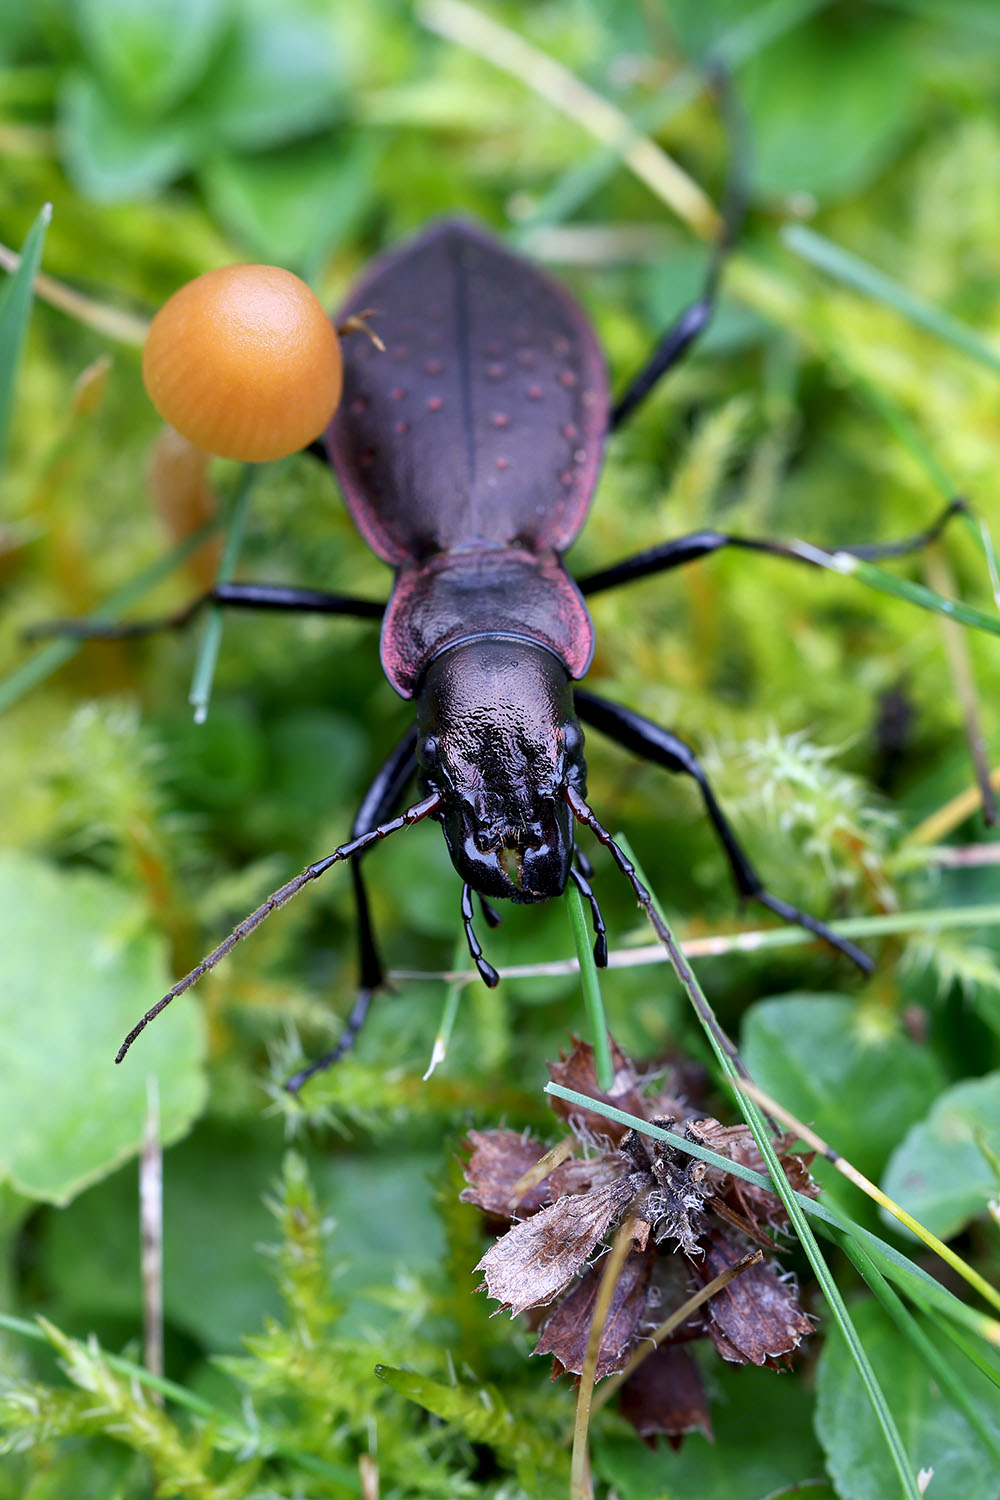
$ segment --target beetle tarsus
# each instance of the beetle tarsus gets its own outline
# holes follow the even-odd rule
[[[369,1012],[374,995],[374,989],[362,988],[358,992],[353,1009],[335,1046],[328,1052],[293,1075],[284,1085],[287,1092],[295,1096],[309,1079],[333,1066],[352,1050]]]

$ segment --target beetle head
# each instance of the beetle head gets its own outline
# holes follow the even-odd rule
[[[417,755],[428,787],[442,795],[439,817],[455,870],[479,894],[528,904],[562,894],[568,881],[573,851],[573,819],[563,794],[569,784],[584,791],[583,735],[576,718],[567,670],[552,652],[525,639],[479,637],[450,647],[431,663],[419,698]]]

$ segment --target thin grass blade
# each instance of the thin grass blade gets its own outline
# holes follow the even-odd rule
[[[933,1341],[929,1338],[863,1249],[847,1235],[842,1237],[842,1248],[874,1295],[901,1333],[910,1343],[928,1369],[932,1371],[937,1385],[949,1395],[953,1403],[1000,1464],[1000,1439],[986,1424],[950,1365],[943,1359]]]
[[[0,473],[2,473],[13,405],[15,381],[20,355],[27,332],[34,295],[34,282],[39,268],[46,231],[52,215],[52,205],[47,203],[42,207],[24,242],[18,268],[0,289]]]
[[[193,673],[189,701],[194,709],[195,722],[201,724],[206,720],[223,629],[223,609],[214,604],[210,609],[205,623]],[[243,469],[229,513],[225,541],[217,575],[217,583],[225,583],[231,581],[237,565],[243,541],[251,493],[259,465],[247,464]]]
[[[115,621],[141,598],[187,561],[218,528],[218,522],[212,519],[137,575],[85,618],[95,620]],[[68,637],[48,643],[26,662],[0,682],[0,714],[8,709],[75,655],[84,643],[81,638]]]
[[[926,331],[967,355],[995,373],[1000,375],[1000,353],[987,344],[972,328],[928,303],[892,278],[858,256],[802,225],[788,225],[782,231],[783,243],[794,253],[841,283],[895,310]]]
[[[595,1071],[598,1085],[604,1093],[610,1091],[614,1081],[614,1068],[611,1055],[608,1031],[600,985],[581,895],[575,884],[570,881],[566,893],[567,912],[578,958],[582,988],[594,1049]]]

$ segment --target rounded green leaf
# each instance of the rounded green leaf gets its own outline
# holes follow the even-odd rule
[[[962,1415],[947,1402],[922,1359],[875,1303],[867,1302],[851,1308],[852,1317],[882,1387],[887,1395],[915,1472],[933,1471],[927,1495],[949,1500],[997,1500],[996,1461]],[[817,1370],[816,1432],[827,1454],[828,1467],[841,1500],[883,1500],[901,1493],[899,1481],[882,1433],[849,1352],[839,1332],[831,1330]],[[939,1350],[988,1426],[1000,1442],[1000,1414],[995,1387],[948,1345]]]
[[[800,1119],[813,1125],[832,1147],[875,1181],[890,1154],[912,1124],[922,1118],[944,1080],[933,1055],[907,1037],[892,1014],[833,994],[798,994],[758,1002],[746,1013],[742,1031],[742,1053],[754,1079]],[[831,1167],[817,1161],[816,1173],[835,1194],[847,1195],[856,1208],[858,1196]]]
[[[996,1165],[1000,1152],[1000,1071],[981,1078],[962,1082],[947,1090],[936,1101],[926,1119],[913,1126],[892,1156],[883,1182],[884,1191],[939,1237],[947,1240],[962,1230],[971,1219],[986,1213],[988,1200],[1000,1194],[1000,1179]]]
[[[209,60],[230,12],[230,0],[127,0],[82,0],[78,15],[83,43],[92,61],[114,93],[131,108],[147,115],[159,114],[178,101],[194,86]]]
[[[865,186],[899,149],[917,100],[917,71],[905,30],[898,22],[867,18],[853,25],[832,25],[823,20],[787,35],[761,52],[740,76],[750,118],[749,133],[753,143],[752,168],[755,189],[764,194],[782,196],[805,193],[820,199],[836,199]]]
[[[199,95],[199,111],[204,113],[204,132],[231,145],[250,149],[271,147],[331,123],[344,87],[342,53],[332,15],[322,17],[298,3],[277,9],[267,0],[244,0],[246,16],[233,32]]]
[[[123,110],[90,74],[69,74],[62,84],[59,100],[59,135],[67,169],[82,195],[102,203],[128,198],[148,196],[181,173],[186,167],[197,146],[190,129],[182,120],[148,123]]]
[[[223,223],[245,243],[249,252],[308,275],[324,264],[338,244],[352,232],[374,195],[375,150],[370,139],[326,135],[313,142],[247,157],[219,156],[200,173],[208,202]]]
[[[118,1046],[139,1015],[170,985],[164,943],[142,929],[142,912],[135,900],[108,880],[92,873],[67,873],[23,854],[0,856],[0,949],[4,957],[0,986],[0,1033],[4,1038],[3,1086],[0,1090],[0,1176],[26,1197],[62,1204],[137,1153],[143,1138],[148,1078],[158,1080],[161,1138],[168,1143],[184,1134],[203,1106],[207,1088],[203,1072],[204,1036],[200,1010],[186,998],[176,1003],[157,1029],[119,1068],[113,1062]]]

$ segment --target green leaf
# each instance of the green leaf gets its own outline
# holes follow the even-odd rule
[[[749,1009],[743,1023],[743,1056],[755,1080],[801,1119],[812,1123],[836,1150],[876,1181],[890,1152],[911,1125],[923,1116],[928,1099],[937,1093],[944,1081],[935,1058],[906,1037],[891,1014],[835,995],[792,995],[760,1002]],[[858,1210],[858,1194],[834,1170],[818,1160],[815,1172],[842,1203]]]
[[[599,1441],[595,1446],[594,1467],[624,1500],[660,1500],[668,1493],[671,1500],[768,1500],[794,1485],[817,1480],[823,1473],[822,1455],[811,1429],[812,1397],[802,1382],[790,1375],[755,1369],[726,1367],[718,1372],[719,1399],[713,1401],[712,1418],[716,1441],[710,1444],[699,1432],[688,1437],[679,1453],[669,1454],[662,1447],[651,1451],[634,1438]],[[810,1487],[801,1493],[812,1497],[815,1491]]]
[[[208,77],[199,107],[204,109],[203,132],[234,146],[251,149],[272,147],[333,122],[344,88],[343,63],[337,27],[331,14],[323,18],[309,6],[286,4],[277,10],[269,0],[244,0],[245,18],[233,32],[217,64]]]
[[[143,1137],[148,1077],[158,1080],[162,1139],[169,1143],[184,1134],[203,1106],[206,1090],[201,1065],[204,1047],[201,1013],[192,1003],[175,1007],[142,1057],[116,1068],[113,1059],[121,1038],[144,1008],[170,985],[163,941],[142,930],[141,905],[103,877],[88,873],[66,873],[25,855],[5,854],[0,860],[0,949],[4,959],[0,999],[0,1032],[4,1039],[4,1085],[0,1093],[0,1174],[25,1196],[62,1204],[137,1153]]]
[[[251,254],[296,270],[308,278],[321,268],[339,244],[355,230],[374,195],[377,150],[371,137],[354,140],[341,134],[251,157],[217,156],[199,174],[211,209],[235,237],[243,241]]]
[[[52,212],[51,205],[46,204],[39,212],[25,240],[18,269],[4,281],[0,290],[0,474],[3,469],[4,456],[12,411],[15,379],[22,347],[27,331],[33,300],[34,282],[40,263],[43,243]]]
[[[928,1494],[972,1500],[997,1500],[996,1462],[967,1422],[942,1396],[922,1359],[876,1304],[866,1301],[851,1310],[881,1384],[891,1393],[892,1405],[914,1469],[934,1471]],[[842,1339],[832,1330],[817,1367],[816,1431],[827,1455],[828,1467],[841,1500],[886,1500],[897,1493],[897,1480],[882,1439]],[[950,1348],[942,1348],[942,1357],[953,1369],[988,1428],[1000,1438],[1000,1417],[994,1388]]]
[[[197,153],[197,142],[191,127],[181,120],[148,123],[119,107],[91,75],[79,73],[67,75],[59,96],[59,131],[64,158],[69,174],[82,194],[100,203],[149,196],[181,173]]]
[[[823,200],[840,198],[870,182],[900,146],[917,97],[915,65],[911,62],[905,30],[898,22],[868,16],[859,22],[834,25],[822,20],[783,37],[753,60],[739,75],[750,119],[748,130],[753,143],[752,168],[754,189],[767,196],[806,193]]]
[[[883,1182],[884,1191],[940,1238],[948,1240],[962,1230],[972,1219],[985,1214],[988,1200],[1000,1194],[1000,1180],[988,1153],[1000,1153],[1000,1071],[980,1078],[961,1082],[939,1096],[926,1119],[913,1126],[892,1156]]]
[[[206,67],[231,10],[229,0],[141,0],[82,0],[78,20],[84,46],[108,85],[127,107],[147,116],[161,114],[191,90]]]

